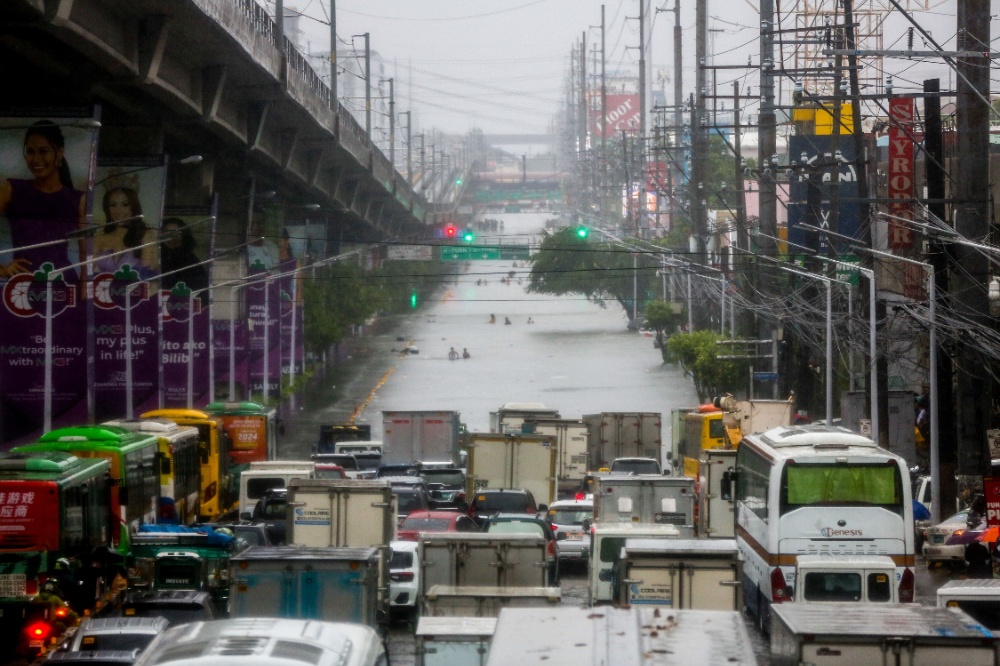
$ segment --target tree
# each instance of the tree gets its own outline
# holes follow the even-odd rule
[[[638,302],[643,303],[649,299],[649,291],[652,287],[658,262],[655,256],[647,253],[633,254],[630,250],[610,243],[594,242],[594,233],[583,239],[577,233],[576,227],[565,227],[544,237],[538,252],[532,257],[532,268],[527,287],[528,292],[560,295],[579,294],[604,308],[609,300],[618,301],[631,320],[634,300],[633,294],[637,283]]]
[[[721,359],[718,355],[720,335],[709,330],[672,335],[667,342],[669,351],[680,363],[685,372],[693,378],[695,389],[701,401],[705,401],[728,392],[735,393],[735,388],[746,381],[748,369],[747,361]]]
[[[365,277],[363,269],[355,263],[340,262],[317,268],[313,279],[304,279],[304,343],[310,351],[320,353],[343,340],[350,325],[362,324],[382,307],[383,297],[380,289]]]
[[[645,327],[655,330],[656,347],[660,349],[664,363],[672,359],[666,342],[670,337],[686,319],[686,315],[680,304],[675,304],[662,301],[652,301],[646,305],[644,310],[645,322]]]

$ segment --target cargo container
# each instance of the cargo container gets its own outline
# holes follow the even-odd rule
[[[665,606],[680,609],[740,611],[743,604],[741,589],[742,562],[735,539],[640,539],[626,540],[614,569],[615,598],[620,606],[641,605]]]
[[[683,610],[631,607],[627,609],[572,607],[555,608],[509,608],[502,611],[496,627],[487,666],[581,666],[595,664],[612,664],[616,666],[692,666],[724,664],[738,666],[753,665],[757,663],[746,627],[739,612]]]
[[[421,596],[425,595],[435,585],[545,588],[547,579],[547,543],[543,537],[529,534],[447,533],[419,533],[418,557],[421,568]]]
[[[523,434],[549,435],[555,438],[557,491],[561,496],[574,491],[580,487],[588,470],[588,459],[587,450],[588,440],[586,423],[581,420],[536,418],[532,417],[523,422],[522,428]]]
[[[614,567],[621,555],[621,551],[627,540],[640,538],[657,539],[678,539],[681,535],[677,528],[671,525],[660,525],[624,523],[610,524],[594,524],[591,529],[591,555],[588,576],[588,594],[591,605],[610,602],[614,599],[613,590]]]
[[[493,634],[496,627],[497,619],[492,617],[421,617],[417,624],[415,635],[416,640],[415,655],[415,666],[484,666],[488,657]]]
[[[231,590],[229,611],[231,618],[275,617],[348,622],[375,626],[381,606],[379,584],[380,550],[373,548],[303,548],[288,546],[253,546],[232,557],[230,563]]]
[[[662,417],[660,413],[650,412],[604,412],[599,414],[584,415],[582,418],[588,426],[588,450],[590,469],[597,470],[608,467],[615,458],[632,457],[653,458],[662,463]]]
[[[288,513],[287,540],[290,545],[314,547],[372,547],[387,548],[393,537],[396,524],[396,510],[390,483],[385,480],[319,479],[296,479],[288,483]]]
[[[525,432],[523,428],[524,422],[529,419],[561,419],[559,411],[548,407],[541,403],[524,402],[524,403],[512,402],[503,404],[496,412],[490,412],[490,432],[500,434],[516,434]]]
[[[382,456],[383,463],[410,463],[419,461],[448,462],[457,465],[461,465],[460,444],[460,413],[455,411],[382,411],[383,423]]]
[[[557,453],[554,437],[545,435],[469,433],[467,437],[468,444],[467,497],[472,497],[478,490],[509,489],[527,489],[540,504],[549,504],[556,499],[556,461]]]
[[[775,666],[798,666],[802,664],[857,666],[861,664],[960,664],[964,666],[997,666],[998,638],[960,609],[929,607],[911,603],[903,604],[834,603],[790,603],[774,604],[771,608],[771,663]]]
[[[723,538],[735,538],[735,504],[734,499],[736,450],[717,449],[703,452],[699,467],[701,476],[701,492],[699,497],[698,532],[700,536]]]
[[[458,617],[498,617],[501,610],[508,607],[558,607],[561,603],[561,589],[557,587],[519,587],[467,586],[435,585],[429,589],[422,599],[421,617],[439,616]]]
[[[629,476],[597,475],[593,483],[594,522],[603,524],[622,523],[651,524],[663,524],[676,526],[683,538],[696,536],[695,515],[696,498],[694,478],[646,475]]]

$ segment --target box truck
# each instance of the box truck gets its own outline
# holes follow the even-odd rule
[[[697,501],[694,478],[646,475],[633,476],[597,475],[593,482],[594,522],[603,524],[620,523],[674,525],[683,537],[696,537],[695,520],[695,506]]]
[[[582,420],[537,418],[531,417],[522,424],[522,431],[526,434],[548,435],[555,437],[557,491],[561,497],[571,493],[580,488],[588,469],[588,456],[587,452],[588,438],[586,423]]]
[[[588,428],[588,449],[590,468],[596,470],[609,467],[614,458],[636,457],[641,458],[653,458],[662,464],[662,417],[660,413],[650,412],[605,412],[598,414],[585,415],[582,417]]]
[[[588,576],[588,594],[591,605],[612,602],[614,596],[613,591],[614,567],[620,557],[621,551],[628,539],[644,538],[662,540],[678,539],[681,535],[677,528],[671,525],[638,524],[628,523],[613,523],[609,524],[594,524],[591,529],[591,555]]]
[[[421,569],[421,597],[436,585],[546,588],[547,575],[547,543],[543,537],[530,534],[446,533],[420,533],[418,539],[418,558]]]
[[[554,437],[545,435],[478,433],[469,433],[467,437],[468,460],[467,479],[467,497],[472,497],[478,490],[495,489],[522,489],[530,491],[538,503],[547,505],[556,499],[556,463],[557,453]]]
[[[461,465],[460,446],[460,414],[455,411],[382,411],[383,423],[382,458],[384,463],[441,462],[449,462],[455,465]]]
[[[490,432],[502,434],[515,434],[524,432],[523,423],[529,419],[561,419],[559,410],[549,408],[541,403],[524,402],[526,403],[510,402],[503,405],[495,412],[490,412]]]
[[[415,632],[416,643],[415,652],[415,666],[485,666],[497,621],[496,617],[420,617]]]
[[[498,617],[502,609],[509,607],[558,607],[561,603],[561,589],[557,587],[464,586],[436,585],[429,589],[422,599],[421,617],[438,616],[465,617]]]

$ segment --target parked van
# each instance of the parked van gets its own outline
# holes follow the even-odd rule
[[[797,557],[795,590],[793,597],[796,602],[829,602],[833,601],[856,602],[898,603],[898,592],[895,583],[895,564],[890,556],[857,556],[801,555]]]
[[[199,623],[168,629],[141,655],[135,664],[145,666],[169,662],[173,666],[271,666],[308,657],[308,663],[348,666],[384,666],[388,663],[382,642],[375,630],[364,625],[295,619],[263,618],[240,618]],[[252,649],[234,649],[235,645],[252,647]]]

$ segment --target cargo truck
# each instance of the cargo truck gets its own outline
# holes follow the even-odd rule
[[[515,587],[435,585],[429,589],[422,599],[421,617],[441,616],[460,617],[498,617],[503,608],[514,607],[538,607],[555,608],[561,605],[561,589],[557,587]]]
[[[740,611],[743,605],[741,588],[742,562],[735,539],[639,539],[626,539],[619,559],[614,566],[615,598],[620,606],[653,605],[684,609]]]
[[[314,449],[314,453],[333,453],[337,443],[346,442],[366,441],[371,440],[372,430],[369,424],[351,424],[343,424],[321,425],[318,442]]]
[[[931,607],[914,604],[829,603],[817,604],[783,603],[771,607],[771,663],[775,666],[798,666],[802,664],[857,666],[861,664],[959,664],[963,666],[996,666],[999,639],[960,609]]]
[[[455,465],[461,465],[460,445],[460,413],[455,411],[383,411],[383,428],[382,451],[383,463],[449,462]]]
[[[616,524],[594,524],[591,528],[591,554],[588,575],[588,592],[590,604],[593,605],[612,602],[614,598],[614,567],[621,555],[621,550],[629,539],[677,540],[681,535],[677,528],[671,525],[620,523]]]
[[[546,435],[555,437],[557,491],[560,497],[565,497],[580,487],[588,470],[588,456],[587,452],[588,440],[586,423],[581,420],[539,418],[531,417],[522,423],[522,433],[527,434]]]
[[[650,412],[605,412],[598,414],[585,415],[581,418],[588,426],[588,450],[590,469],[597,470],[608,467],[615,458],[633,457],[652,458],[662,463],[662,417],[660,413]]]
[[[418,558],[421,568],[421,597],[436,585],[465,586],[515,587],[539,588],[547,585],[547,543],[544,537],[531,534],[447,533],[425,533],[418,536]]]
[[[674,525],[683,538],[697,536],[695,526],[695,506],[697,502],[694,480],[686,477],[656,476],[652,475],[630,476],[599,475],[594,478],[593,489],[593,522],[603,524],[622,523]]]
[[[421,617],[417,624],[416,631],[415,666],[483,666],[486,662],[497,621],[496,617]]]
[[[699,469],[701,475],[698,520],[698,533],[702,536],[718,538],[735,538],[735,517],[734,488],[736,451],[732,450],[718,449],[703,451]]]
[[[231,618],[251,618],[264,617],[310,619],[356,623],[374,627],[381,618],[381,593],[379,586],[380,550],[373,548],[303,548],[288,546],[252,546],[231,559],[231,585],[229,613]]]
[[[502,611],[496,626],[487,666],[581,666],[595,664],[612,664],[616,666],[684,666],[707,665],[752,666],[757,663],[751,640],[741,615],[735,612],[661,609],[639,607],[594,609],[583,607],[563,607],[558,609],[526,608],[509,608]]]
[[[467,437],[468,462],[466,497],[472,497],[478,490],[509,489],[519,489],[528,490],[540,504],[548,505],[557,498],[556,489],[556,465],[557,453],[554,436],[539,435],[483,433],[469,433]]]
[[[561,419],[559,411],[547,407],[541,403],[524,403],[512,402],[503,404],[496,412],[490,412],[490,432],[501,434],[515,434],[524,432],[523,425],[526,420],[549,419]]]

